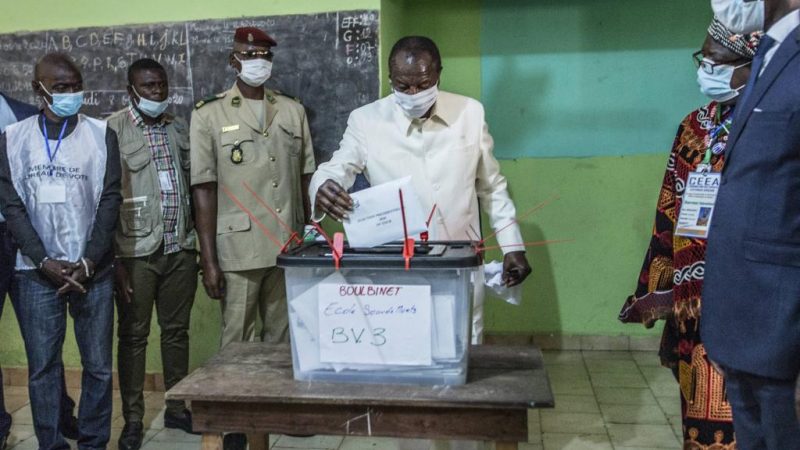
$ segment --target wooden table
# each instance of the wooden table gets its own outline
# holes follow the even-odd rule
[[[543,364],[541,352],[535,347],[477,346],[471,347],[467,384],[460,386],[433,386],[312,382],[293,380],[290,346],[258,343],[235,343],[228,346],[166,393],[166,399],[191,401],[194,429],[203,433],[202,450],[222,450],[222,431],[247,433],[251,450],[269,448],[269,434],[309,434],[495,441],[497,450],[517,449],[517,442],[528,440],[527,413],[528,408],[554,407],[554,399]]]

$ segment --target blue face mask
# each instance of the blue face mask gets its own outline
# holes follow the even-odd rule
[[[51,94],[40,81],[39,83],[44,92],[52,97],[52,103],[50,103],[45,100],[49,109],[58,116],[64,118],[77,114],[83,103],[83,92],[81,91],[73,93],[59,93]]]
[[[131,86],[134,93],[138,98],[136,105],[139,111],[152,118],[158,118],[167,109],[168,105],[168,100],[160,102],[153,101],[145,98],[140,95],[133,86]]]
[[[697,69],[697,81],[702,93],[711,99],[720,102],[726,102],[738,96],[740,91],[744,87],[736,88],[731,88],[731,80],[735,70],[751,63],[750,62],[737,66],[722,64],[713,66],[713,73],[710,74],[705,71],[703,66]],[[706,58],[705,60],[713,64],[713,61]]]

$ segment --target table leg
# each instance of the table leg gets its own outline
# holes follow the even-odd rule
[[[516,442],[496,442],[495,450],[518,450],[518,443]]]
[[[223,450],[223,438],[221,434],[217,433],[205,433],[202,435],[201,446],[201,450]]]
[[[252,433],[247,435],[248,436],[249,450],[269,450],[269,434]]]

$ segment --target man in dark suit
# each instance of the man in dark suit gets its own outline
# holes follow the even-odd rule
[[[765,28],[767,32],[761,41],[752,65],[751,75],[735,116],[715,210],[712,217],[707,253],[701,331],[709,356],[725,374],[729,402],[733,408],[734,426],[740,449],[800,449],[800,427],[794,407],[794,385],[800,371],[800,0],[765,0]]]
[[[13,277],[16,252],[16,248],[9,232],[4,218],[0,214],[0,316],[1,318],[6,296],[9,292]],[[0,133],[4,130],[6,126],[35,115],[39,112],[35,106],[20,102],[0,92]],[[75,404],[66,394],[66,389],[64,389],[65,394],[61,406],[61,430],[65,437],[75,440],[78,438],[77,419],[72,414]],[[11,415],[6,411],[3,392],[2,372],[0,370],[0,450],[4,449],[10,432],[11,422]]]

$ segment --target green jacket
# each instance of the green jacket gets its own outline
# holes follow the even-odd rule
[[[119,144],[122,172],[121,190],[123,198],[115,239],[116,257],[139,257],[153,254],[163,242],[164,225],[161,203],[161,195],[158,171],[152,161],[152,155],[142,130],[132,122],[127,107],[112,114],[108,119],[108,124],[117,134]],[[170,152],[177,172],[179,196],[181,200],[177,226],[178,241],[183,249],[196,249],[196,235],[192,218],[190,184],[190,150],[187,124],[181,118],[169,116],[167,120],[167,128]]]

